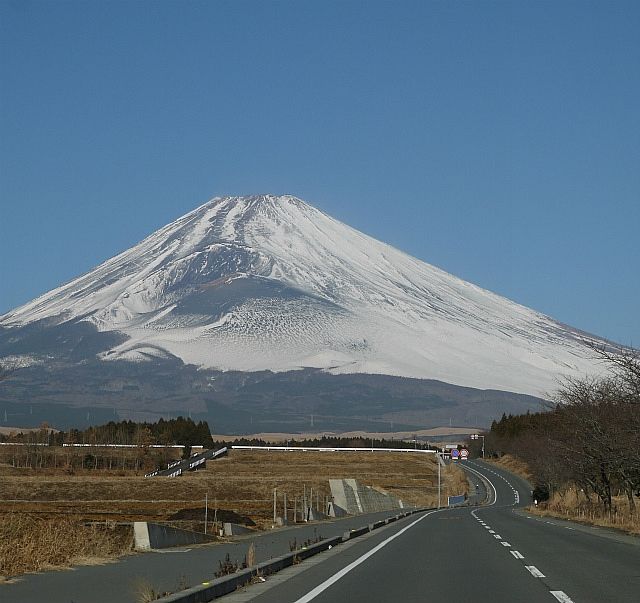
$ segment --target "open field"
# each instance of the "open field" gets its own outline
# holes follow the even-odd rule
[[[381,488],[397,496],[410,505],[431,506],[437,502],[437,468],[434,455],[418,453],[344,453],[232,451],[230,455],[209,463],[206,469],[176,478],[145,478],[132,472],[84,471],[69,475],[61,471],[4,468],[0,473],[0,499],[4,511],[34,512],[50,515],[72,513],[88,520],[129,520],[166,519],[179,510],[203,507],[206,494],[211,510],[216,506],[258,519],[272,515],[273,489],[277,489],[279,497],[285,493],[290,501],[313,488],[320,496],[329,495],[328,479],[333,478],[355,478],[367,485]],[[454,467],[447,467],[443,469],[443,496],[465,492],[466,482],[462,473]]]
[[[229,455],[208,463],[206,469],[176,478],[147,478],[132,471],[118,473],[105,470],[86,470],[70,475],[63,470],[18,468],[4,466],[0,472],[0,533],[5,534],[5,542],[15,542],[2,548],[1,567],[7,567],[9,554],[14,556],[23,541],[38,541],[42,532],[53,532],[56,525],[77,525],[89,521],[108,523],[139,520],[183,522],[183,527],[200,529],[194,520],[204,517],[205,495],[208,499],[209,521],[217,514],[220,520],[228,513],[237,513],[236,521],[252,520],[260,527],[271,527],[273,511],[273,491],[277,491],[278,514],[283,515],[283,494],[287,495],[290,521],[292,502],[313,490],[315,500],[323,501],[330,493],[328,479],[333,478],[354,478],[367,485],[382,489],[402,499],[407,505],[433,506],[437,504],[437,466],[435,455],[420,453],[351,452],[347,453],[232,451]],[[468,485],[465,476],[457,466],[442,467],[442,497],[467,492]],[[48,562],[45,558],[35,567],[12,560],[12,566],[24,567],[23,571],[34,571],[49,564],[60,565],[62,561]],[[131,545],[125,542],[117,554],[111,545],[103,546],[106,557],[127,552]],[[83,553],[68,556],[68,563],[75,563]],[[94,550],[90,557],[100,556]]]

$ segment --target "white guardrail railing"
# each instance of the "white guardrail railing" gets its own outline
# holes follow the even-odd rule
[[[375,452],[388,453],[392,452],[413,453],[426,453],[435,454],[439,451],[433,450],[425,450],[410,448],[386,448],[364,447],[351,448],[343,447],[306,447],[284,446],[253,446],[233,445],[230,447],[234,450],[249,450],[272,451],[315,452]]]

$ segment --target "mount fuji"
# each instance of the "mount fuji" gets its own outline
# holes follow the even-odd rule
[[[591,347],[606,342],[460,279],[351,228],[293,196],[264,195],[245,197],[216,197],[85,274],[0,317],[0,363],[46,373],[85,365],[112,375],[116,365],[138,374],[154,366],[184,366],[195,375],[210,375],[195,390],[216,391],[215,380],[234,373],[254,381],[257,374],[308,373],[327,375],[373,375],[443,382],[461,387],[543,396],[557,388],[558,379],[601,372]],[[15,388],[1,400],[21,395]],[[132,380],[119,376],[121,384]]]

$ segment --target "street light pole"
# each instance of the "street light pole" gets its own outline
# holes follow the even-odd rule
[[[441,467],[442,459],[440,455],[443,453],[437,452],[438,464],[438,509],[442,508],[441,507]]]

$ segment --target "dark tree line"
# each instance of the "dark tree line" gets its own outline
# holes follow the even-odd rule
[[[354,437],[325,436],[315,438],[295,439],[275,443],[255,438],[237,438],[233,440],[223,441],[217,442],[217,446],[231,446],[235,445],[256,446],[282,446],[287,445],[293,447],[353,448],[370,448],[401,449],[414,448],[418,450],[435,450],[435,447],[420,441],[410,441],[397,439]]]
[[[509,453],[524,460],[532,470],[539,487],[549,492],[572,483],[590,498],[598,499],[608,513],[612,511],[612,500],[615,495],[626,494],[630,512],[635,512],[635,497],[640,497],[640,356],[636,350],[621,350],[597,349],[599,356],[610,370],[604,378],[566,379],[556,394],[553,407],[547,412],[503,416],[501,420],[493,423],[487,438],[487,450],[496,454]]]
[[[183,458],[190,455],[192,446],[214,447],[207,422],[201,421],[197,423],[190,419],[179,417],[169,420],[160,419],[157,423],[136,423],[131,421],[111,422],[105,425],[93,426],[83,430],[55,431],[44,425],[38,430],[4,436],[0,434],[0,442],[18,442],[17,446],[0,446],[0,459],[15,467],[44,468],[63,468],[70,473],[80,469],[104,470],[146,470],[166,465],[182,452]],[[182,446],[181,452],[170,448],[150,448],[151,445]],[[63,447],[64,444],[83,444],[87,447]],[[128,447],[103,447],[107,445],[123,445]]]
[[[46,443],[52,446],[61,446],[68,443],[103,445],[104,444],[117,444],[146,446],[154,444],[164,445],[203,446],[210,449],[213,445],[207,421],[194,422],[191,418],[178,417],[174,419],[167,420],[161,419],[155,423],[139,423],[131,421],[110,422],[104,425],[90,427],[84,430],[74,429],[67,431],[52,431],[45,425],[39,431],[22,433],[10,436],[0,436],[5,441]]]

